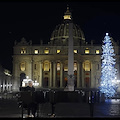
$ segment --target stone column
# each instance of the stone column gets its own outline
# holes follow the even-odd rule
[[[57,69],[56,62],[55,60],[53,63],[53,87],[56,87],[56,73]]]
[[[53,75],[53,62],[51,60],[50,65],[50,78],[49,83],[49,87],[52,87],[52,83]]]
[[[10,77],[6,75],[5,77],[6,79],[6,90],[8,90],[9,78]]]
[[[31,78],[33,81],[34,77],[33,79],[33,74],[34,70],[33,72],[34,64],[34,60],[32,58],[31,63]]]
[[[4,76],[3,79],[4,77],[3,82],[3,88],[2,86],[3,89],[3,93],[5,89],[5,74]]]
[[[81,75],[82,73],[81,79],[82,83],[82,87],[85,87],[84,83],[84,79],[86,78],[84,78],[85,74],[84,76],[85,73],[83,67],[83,62],[81,62]]]
[[[82,75],[83,77],[82,71],[83,67],[82,66],[82,62],[80,61],[79,65],[80,63],[80,87],[82,87]]]
[[[64,87],[63,86],[63,79],[64,73],[63,62],[61,62],[60,65],[60,88]]]
[[[28,77],[29,75],[29,78],[33,80],[33,60],[31,59],[28,63],[28,67],[29,65],[28,69],[29,73],[28,71],[29,74]]]
[[[96,80],[95,82],[95,76],[96,70],[95,72],[96,68],[95,65],[95,61],[92,61],[91,64],[91,71],[90,82],[91,80],[90,87],[93,88],[95,87]]]
[[[10,80],[10,89],[12,92],[12,85],[13,77],[11,77]]]
[[[14,78],[12,79],[14,79],[12,83],[12,90],[15,91],[19,91],[20,83],[20,75],[18,73],[19,64],[18,66],[19,63],[16,61],[14,63]]]
[[[77,62],[77,88],[80,87],[80,64],[81,63]]]
[[[43,87],[43,71],[42,67],[43,65],[43,61],[40,61],[40,73],[39,82],[39,86],[42,87]]]

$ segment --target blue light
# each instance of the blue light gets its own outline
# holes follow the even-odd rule
[[[115,80],[117,72],[117,70],[118,69],[114,68],[116,63],[114,58],[112,57],[115,56],[113,48],[110,37],[109,38],[108,33],[106,33],[106,35],[103,41],[104,44],[102,46],[102,54],[101,59],[102,59],[101,74],[101,80],[100,87],[99,87],[101,92],[106,94],[104,95],[107,97],[113,97],[115,95],[117,87],[117,85],[111,81]]]

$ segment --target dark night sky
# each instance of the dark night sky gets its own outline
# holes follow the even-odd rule
[[[47,1],[49,2],[0,2],[0,42],[1,40],[0,49],[0,61],[3,66],[4,67],[12,71],[12,59],[14,40],[20,41],[21,37],[25,37],[28,41],[31,40],[33,41],[33,44],[38,44],[41,38],[46,44],[50,39],[50,37],[52,32],[55,28],[55,26],[61,23],[63,19],[64,12],[66,11],[67,4],[68,4],[72,13],[73,21],[74,23],[78,24],[83,31],[85,35],[86,41],[90,41],[91,39],[101,43],[101,42],[104,37],[106,32],[109,32],[110,36],[112,36],[115,41],[119,40],[120,38],[120,2],[82,2],[84,1],[78,2],[51,2]]]

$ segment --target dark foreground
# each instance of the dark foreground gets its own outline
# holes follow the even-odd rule
[[[92,118],[90,117],[97,118],[116,118],[120,117],[120,99],[109,99],[104,102],[100,103],[95,103],[93,106],[93,116],[90,115],[90,104],[88,103],[83,102],[79,103],[59,103],[55,104],[55,118]],[[19,108],[18,102],[16,97],[11,97],[13,98],[1,98],[0,101],[0,118],[21,118],[22,116],[21,112],[21,108]],[[39,108],[38,115],[39,118],[49,118],[54,116],[50,116],[51,110],[51,104],[48,102],[47,102],[43,104],[39,104]],[[26,110],[24,110],[24,114],[23,116],[24,118],[27,114]]]

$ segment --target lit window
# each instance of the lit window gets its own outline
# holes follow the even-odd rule
[[[87,48],[86,47],[85,54],[89,54],[89,49]]]
[[[66,67],[65,66],[64,71],[68,71],[68,68]]]
[[[44,65],[44,71],[49,71],[49,67],[50,67],[48,62],[45,62]]]
[[[57,71],[61,70],[60,69],[60,63],[57,63]]]
[[[26,51],[23,47],[21,50],[21,54],[25,54],[26,52]]]
[[[68,64],[66,62],[64,65],[64,71],[68,71]]]
[[[49,50],[44,50],[44,53],[47,54],[49,53]]]
[[[33,51],[35,52],[33,53],[38,54],[38,50],[37,49]]]
[[[89,60],[86,60],[83,65],[84,70],[86,71],[90,71],[91,67],[91,64]]]
[[[74,50],[74,53],[77,53],[77,50]]]
[[[69,7],[67,7],[67,11],[65,12],[64,19],[71,19],[71,14],[69,10]]]
[[[96,54],[99,54],[99,50],[96,50]]]
[[[57,50],[57,53],[60,53],[60,50]]]
[[[71,19],[71,15],[64,15],[64,19]]]
[[[75,61],[74,66],[74,71],[77,71],[77,63]]]

